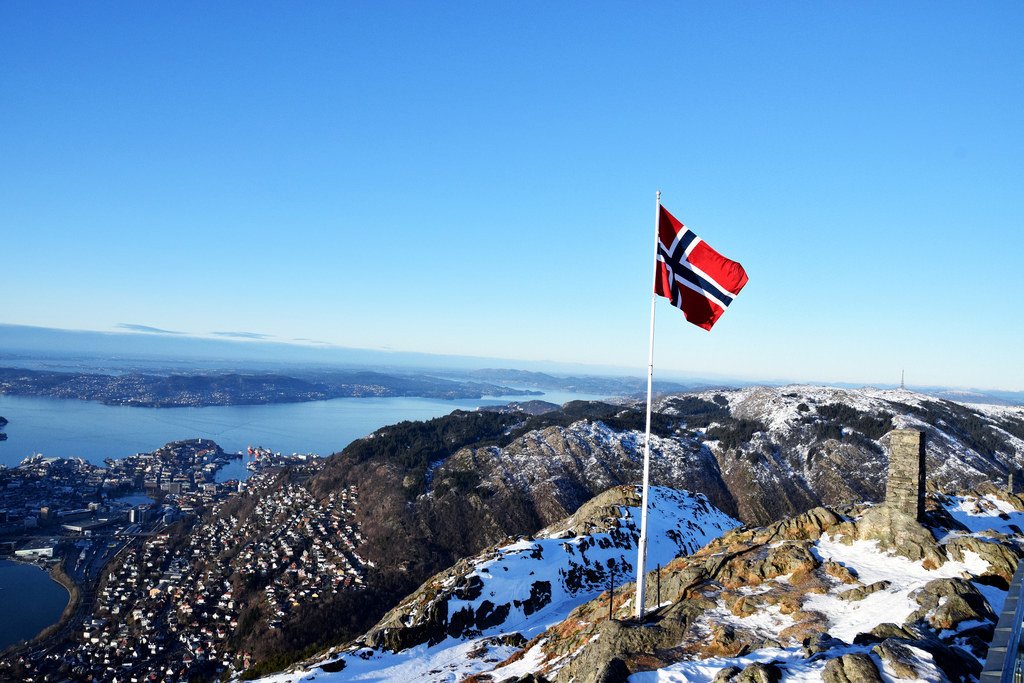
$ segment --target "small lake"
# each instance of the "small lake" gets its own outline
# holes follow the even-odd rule
[[[0,560],[0,650],[20,641],[33,638],[44,629],[58,620],[70,598],[68,591],[61,585],[52,580],[46,572],[37,566]]]
[[[596,395],[552,391],[542,396],[449,400],[399,397],[379,398],[342,398],[324,401],[268,405],[161,408],[110,406],[94,402],[43,398],[0,396],[0,415],[10,420],[5,429],[9,440],[0,443],[0,464],[12,467],[35,452],[50,457],[80,457],[97,464],[108,458],[120,458],[139,452],[150,452],[170,441],[194,438],[212,439],[228,453],[244,451],[247,446],[261,446],[284,453],[315,453],[325,456],[343,449],[347,444],[383,426],[406,420],[424,420],[445,415],[457,409],[471,410],[484,405],[502,405],[514,400],[540,399],[560,404],[570,400],[603,398]]]

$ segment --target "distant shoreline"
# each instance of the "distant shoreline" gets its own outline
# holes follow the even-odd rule
[[[542,390],[520,389],[484,381],[458,381],[425,374],[393,375],[369,371],[336,371],[298,376],[268,373],[223,372],[167,375],[135,373],[116,375],[108,374],[43,371],[0,366],[0,396],[86,400],[106,405],[150,408],[266,405],[309,402],[342,398],[428,398],[438,400],[476,400],[488,397],[526,397],[543,395]]]

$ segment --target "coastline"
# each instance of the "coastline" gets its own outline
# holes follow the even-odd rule
[[[0,651],[0,657],[6,657],[18,651],[33,647],[63,628],[74,615],[81,601],[81,589],[62,568],[67,557],[62,557],[60,561],[49,567],[41,567],[37,562],[29,562],[12,557],[2,558],[14,564],[35,566],[45,572],[49,579],[61,586],[68,594],[68,601],[57,620],[30,638],[13,643]]]

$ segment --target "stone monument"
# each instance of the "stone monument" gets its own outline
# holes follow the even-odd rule
[[[924,514],[925,488],[925,434],[921,431],[909,429],[901,429],[890,432],[890,450],[886,497],[886,505],[897,509],[921,521]]]

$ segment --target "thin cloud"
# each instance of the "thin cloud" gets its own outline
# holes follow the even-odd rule
[[[169,335],[179,335],[184,333],[177,331],[173,331],[145,325],[126,323],[120,323],[116,325],[116,327],[130,331],[150,334]]]
[[[258,340],[268,339],[272,337],[272,335],[252,332],[238,332],[216,331],[210,333],[213,335],[232,338]]]
[[[293,338],[292,341],[304,343],[308,344],[321,345],[330,345],[330,343],[324,341],[307,338]]]

